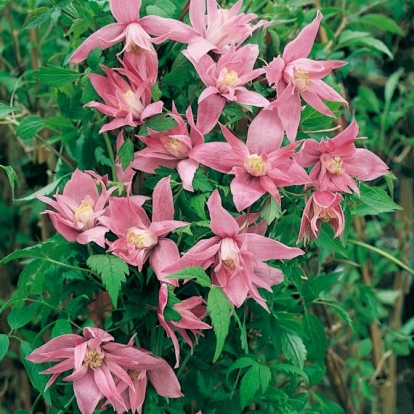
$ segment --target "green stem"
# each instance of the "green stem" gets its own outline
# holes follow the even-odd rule
[[[407,265],[398,259],[394,257],[388,253],[380,249],[360,241],[354,240],[348,240],[348,244],[349,243],[360,246],[379,254],[398,265],[399,266],[408,272],[414,275],[414,270],[412,269]]]
[[[112,175],[112,179],[113,181],[117,181],[117,177],[115,163],[115,157],[111,142],[109,136],[107,132],[104,132],[103,134],[105,142],[109,157],[113,166],[111,167]]]
[[[179,369],[177,373],[177,376],[179,379],[182,373],[182,372],[186,366],[186,365],[191,357],[191,353],[189,352],[188,351],[185,358],[180,365]]]
[[[64,410],[60,410],[55,414],[63,414],[68,411],[66,410],[72,403],[75,397],[74,394],[64,406],[65,410],[63,411]]]

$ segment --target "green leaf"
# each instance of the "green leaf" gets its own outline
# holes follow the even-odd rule
[[[269,367],[265,365],[259,365],[260,382],[262,391],[264,393],[267,389],[269,385],[271,378],[271,371]]]
[[[287,359],[291,361],[294,365],[299,367],[299,368],[303,369],[306,358],[307,352],[302,339],[299,336],[290,334],[286,332],[282,331],[281,334],[281,339],[282,349]]]
[[[121,259],[112,255],[92,255],[87,260],[87,264],[92,270],[100,275],[103,283],[108,292],[115,309],[117,305],[118,296],[121,289],[121,283],[126,281],[126,275],[129,275],[129,266]]]
[[[100,64],[104,62],[104,57],[101,57],[102,51],[101,47],[97,47],[96,49],[92,50],[89,54],[87,58],[87,63],[90,68],[95,72],[98,72],[100,69]]]
[[[32,384],[42,395],[49,406],[51,405],[51,400],[49,390],[45,391],[49,376],[40,373],[48,368],[45,364],[33,363],[25,358],[35,350],[34,346],[27,342],[22,341],[20,345],[20,352],[22,361],[28,374],[30,380]]]
[[[385,191],[379,188],[369,186],[361,183],[359,187],[360,187],[360,195],[359,199],[363,204],[358,205],[351,210],[353,214],[360,216],[369,214],[374,215],[383,213],[392,212],[396,210],[402,210],[402,208],[397,204],[387,195]],[[358,200],[357,196],[353,196],[354,200]]]
[[[228,334],[230,322],[230,318],[232,307],[225,293],[218,286],[212,286],[207,298],[207,311],[210,316],[216,337],[217,341],[213,362],[216,362],[220,355],[224,346],[225,340]]]
[[[400,35],[404,35],[404,32],[393,19],[390,18],[383,14],[371,14],[367,14],[359,18],[357,22],[373,26],[385,31]]]
[[[37,313],[41,305],[37,303],[33,303],[28,306],[21,309],[12,309],[7,318],[9,326],[13,329],[18,329],[24,326],[28,323],[33,320]]]
[[[12,194],[12,198],[14,201],[14,195],[15,185],[16,183],[19,188],[20,186],[20,181],[16,173],[12,167],[10,166],[6,166],[0,165],[0,169],[1,167],[5,172],[7,176],[11,187]]]
[[[404,68],[400,68],[400,69],[389,76],[385,86],[384,95],[386,103],[390,103],[394,94],[396,88],[399,82],[400,78],[404,72]]]
[[[45,123],[43,119],[37,116],[29,116],[24,118],[20,124],[17,128],[17,135],[21,137],[21,138],[25,140],[33,138],[40,131],[45,128]]]
[[[23,300],[32,292],[32,288],[35,284],[37,288],[44,283],[45,277],[44,273],[45,267],[49,265],[47,262],[41,259],[35,259],[28,264],[23,270],[20,275],[18,281],[18,289],[17,291],[20,299]],[[36,293],[42,293],[41,291]]]
[[[309,379],[306,373],[301,369],[295,366],[286,364],[277,364],[273,367],[275,371],[277,371],[300,376],[304,378],[309,383]]]
[[[19,109],[15,107],[9,106],[3,103],[0,103],[0,117],[4,117],[9,114],[16,111],[19,111]]]
[[[372,89],[362,86],[361,85],[358,89],[358,95],[364,105],[365,108],[370,112],[374,112],[378,114],[382,113],[381,112],[380,103],[377,97]]]
[[[175,4],[168,0],[157,0],[157,4],[155,5],[147,5],[146,10],[147,14],[152,15],[154,15],[166,18],[174,18],[175,13],[176,9]]]
[[[51,20],[50,19],[53,11],[53,9],[46,7],[39,7],[29,13],[25,20],[21,29],[21,31],[28,29],[38,28],[39,27],[44,23]]]
[[[21,198],[15,200],[18,201],[29,201],[37,198],[37,196],[47,196],[54,192],[55,190],[58,186],[61,181],[70,175],[71,174],[67,174],[67,175],[61,177],[37,191],[28,196]]]
[[[53,338],[66,334],[72,334],[73,330],[71,325],[67,319],[58,319],[55,324],[51,332],[51,338]]]
[[[266,198],[266,199],[263,203],[260,209],[261,215],[261,216],[268,224],[269,225],[274,221],[280,217],[282,213],[282,211],[281,207],[272,196],[270,196]]]
[[[362,32],[346,30],[340,35],[337,48],[342,48],[352,46],[366,46],[370,48],[373,48],[388,55],[393,60],[393,55],[386,45],[382,41],[373,38],[369,32]]]
[[[244,408],[258,391],[261,385],[260,370],[259,366],[255,365],[250,368],[244,375],[241,381],[240,388],[240,397],[241,407]]]
[[[228,372],[229,373],[234,370],[239,369],[240,369],[255,365],[257,364],[257,361],[251,358],[246,356],[247,357],[243,357],[239,358],[229,367]]]
[[[147,135],[147,130],[148,128],[155,131],[164,132],[170,130],[178,125],[176,121],[172,118],[163,114],[158,114],[160,115],[155,115],[151,117],[146,120],[144,125],[140,129],[138,135]]]
[[[0,11],[6,7],[7,5],[8,4],[14,0],[0,0]]]
[[[211,287],[211,281],[210,279],[202,267],[192,266],[194,267],[188,267],[178,272],[177,272],[166,277],[169,279],[176,278],[181,280],[185,280],[194,279],[199,286],[207,287]]]
[[[314,240],[315,243],[318,247],[327,249],[327,250],[336,252],[346,258],[349,256],[346,251],[342,245],[338,237],[334,239],[334,233],[331,227],[327,223],[323,222],[320,230],[318,238]]]
[[[130,139],[126,139],[119,150],[118,154],[119,160],[121,164],[123,170],[125,171],[126,169],[133,160],[134,158],[134,146],[131,140]]]
[[[52,65],[47,65],[46,67],[42,67],[37,71],[33,73],[41,82],[50,86],[58,88],[63,86],[72,84],[72,83],[80,78],[82,74],[71,70]]]
[[[4,334],[0,334],[0,361],[3,359],[7,352],[9,347],[9,343],[10,343],[8,335]]]

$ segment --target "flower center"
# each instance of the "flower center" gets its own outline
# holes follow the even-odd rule
[[[222,239],[220,247],[220,258],[223,264],[232,272],[235,270],[238,263],[239,257],[239,249],[237,245],[233,239],[229,237]]]
[[[146,249],[150,248],[154,246],[158,243],[158,238],[150,230],[142,229],[135,227],[133,227],[127,230],[127,242],[132,245],[133,245],[138,249]]]
[[[144,51],[144,49],[143,49],[139,46],[133,41],[130,41],[129,45],[128,43],[127,51],[133,52],[135,53],[139,53]]]
[[[119,102],[119,106],[118,104],[119,109],[125,109],[131,112],[135,117],[140,118],[142,112],[144,108],[140,100],[136,98],[135,94],[130,88],[128,91],[122,94],[122,95],[124,102]]]
[[[266,163],[262,158],[262,157],[256,154],[254,154],[250,156],[244,161],[244,166],[247,172],[256,177],[258,177],[266,175]]]
[[[128,374],[132,380],[141,379],[145,376],[145,373],[142,371],[133,369],[129,369],[128,372]]]
[[[177,139],[170,137],[164,144],[165,149],[172,155],[177,158],[183,159],[187,157],[188,155],[188,149],[184,144]]]
[[[322,163],[329,172],[333,174],[340,174],[344,172],[343,163],[343,161],[341,157],[337,156],[333,157],[326,154],[323,154],[321,158]]]
[[[85,230],[88,229],[92,228],[94,225],[94,219],[92,218],[94,211],[92,206],[90,202],[83,200],[81,204],[77,207],[74,213],[75,219],[76,221],[84,224],[85,228]]]
[[[230,70],[230,71],[226,73],[224,77],[223,84],[227,86],[235,86],[238,81],[239,81],[238,74],[235,70]]]
[[[295,86],[298,91],[301,92],[307,91],[309,89],[310,81],[310,76],[308,71],[300,70],[296,70],[295,73],[294,77],[295,81]]]
[[[85,354],[84,360],[85,364],[92,368],[97,368],[101,366],[105,356],[103,353],[99,353],[95,350],[90,349],[88,348]]]

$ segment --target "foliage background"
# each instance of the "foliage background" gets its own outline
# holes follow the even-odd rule
[[[20,182],[14,189],[16,198],[27,198],[13,204],[13,188],[9,183],[10,170],[0,171],[0,258],[15,250],[48,239],[54,232],[46,216],[40,214],[44,207],[30,196],[36,191],[70,172],[76,158],[80,166],[105,170],[106,150],[103,142],[90,142],[86,126],[90,111],[80,107],[94,97],[94,92],[85,77],[75,86],[63,76],[53,82],[39,76],[39,69],[47,64],[62,66],[76,45],[69,43],[93,25],[106,25],[108,14],[103,12],[104,1],[16,1],[0,0],[1,15],[0,26],[0,166],[13,166]],[[413,189],[414,141],[413,130],[414,74],[412,66],[413,50],[413,3],[409,1],[324,1],[319,3],[297,0],[276,2],[253,0],[245,3],[250,10],[275,21],[265,38],[256,40],[267,45],[267,58],[279,54],[293,26],[300,27],[310,9],[321,8],[325,18],[319,37],[318,57],[346,58],[350,64],[336,77],[343,84],[361,129],[361,135],[370,137],[369,148],[387,162],[396,178],[386,183],[403,210],[395,214],[354,216],[351,236],[409,264],[413,256]],[[310,268],[323,265],[327,274],[336,269],[339,262],[345,274],[339,280],[327,278],[318,293],[311,283],[294,287],[302,299],[312,302],[312,313],[322,320],[328,340],[317,338],[306,343],[309,358],[317,362],[306,372],[313,387],[307,412],[339,413],[341,409],[347,413],[395,413],[408,414],[414,412],[414,373],[411,334],[414,330],[414,293],[410,288],[410,276],[385,257],[357,244],[349,244],[347,248],[348,259],[327,257],[321,264],[315,255],[308,260]],[[21,361],[18,341],[13,341],[0,370],[0,413],[10,413],[20,409],[36,413],[46,409],[30,383]],[[0,267],[0,298],[4,304],[15,291],[24,264],[14,261]],[[180,68],[176,60],[179,78],[163,77],[162,91],[174,95],[172,86],[187,76],[188,67]],[[180,50],[163,43],[158,49],[163,65],[171,64]],[[302,328],[292,318],[281,322],[286,332],[300,333]],[[8,310],[0,315],[0,333],[9,333]],[[337,300],[346,312],[324,305],[324,298]],[[170,12],[177,19],[186,1],[180,0]],[[260,345],[260,338],[255,338],[253,325],[249,332],[251,344]],[[94,70],[99,64],[99,55],[87,62]],[[312,343],[327,348],[326,357],[321,356],[320,348],[312,349]],[[77,127],[82,124],[86,133],[79,138]],[[7,109],[8,105],[17,108],[12,117]],[[198,377],[197,387],[208,386]],[[295,313],[297,309],[287,309],[282,306],[280,310]],[[154,5],[156,1],[146,1],[143,6]],[[90,152],[96,146],[102,150]],[[306,285],[314,290],[307,292]]]

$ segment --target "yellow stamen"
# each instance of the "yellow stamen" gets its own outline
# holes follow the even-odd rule
[[[75,213],[75,220],[82,223],[86,225],[89,221],[94,211],[93,212],[93,208],[91,205],[88,201],[83,200],[81,204],[76,208]]]
[[[309,89],[310,81],[310,76],[308,71],[301,70],[297,70],[294,76],[296,89],[301,92],[306,91]]]
[[[224,77],[223,84],[227,86],[234,86],[239,82],[238,73],[234,70],[230,70],[230,71],[226,73]]]
[[[88,348],[85,354],[84,360],[85,364],[92,368],[97,368],[101,366],[105,356],[104,355],[103,353],[99,353],[95,350],[92,350]]]
[[[255,154],[254,154],[245,160],[245,161],[244,165],[246,169],[251,175],[256,176],[262,176],[266,174],[266,164],[259,155]]]
[[[226,258],[228,259],[223,259],[223,262],[226,267],[231,271],[234,271],[236,267],[234,260],[231,258]]]

